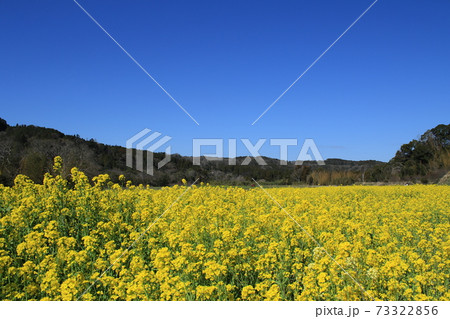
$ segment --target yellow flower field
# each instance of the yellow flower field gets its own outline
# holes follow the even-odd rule
[[[120,184],[113,184],[107,175],[99,175],[92,186],[83,173],[74,168],[68,181],[59,176],[46,175],[43,185],[34,184],[27,177],[18,175],[12,188],[0,186],[0,300],[145,300],[449,300],[450,204],[450,188],[446,186],[363,186],[300,188],[271,188],[266,190],[286,211],[282,209],[259,187],[248,190],[237,187],[215,187],[204,185],[166,187],[159,190],[130,185],[121,177]],[[324,247],[319,246],[309,235]]]

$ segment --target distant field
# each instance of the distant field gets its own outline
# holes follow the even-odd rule
[[[17,177],[13,188],[0,187],[0,299],[5,300],[116,300],[371,300],[449,300],[450,202],[450,186],[358,186],[303,188],[261,188],[218,187],[199,185],[189,189],[185,186],[166,187],[158,190],[110,183],[106,175],[98,176],[93,187],[82,173],[75,169],[72,173],[73,182],[47,175],[42,186],[35,184],[23,176]],[[275,200],[286,210],[281,209]]]

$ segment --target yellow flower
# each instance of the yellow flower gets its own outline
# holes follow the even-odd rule
[[[186,191],[187,181],[183,178],[182,185],[153,189],[145,185],[134,186],[121,175],[118,184],[113,184],[107,174],[94,177],[92,185],[87,176],[76,168],[72,168],[68,181],[61,174],[63,164],[61,158],[55,158],[55,176],[45,174],[43,184],[35,184],[25,175],[18,175],[12,187],[0,186],[0,300],[75,300],[79,298],[83,300],[371,300],[449,300],[448,283],[449,251],[450,187],[433,185],[395,186],[351,186],[345,187],[244,189],[239,187],[223,187],[206,184]],[[274,203],[265,191],[280,203],[284,210]],[[350,280],[349,275],[356,279],[364,289]],[[89,292],[80,296],[90,286]]]
[[[241,296],[243,300],[253,300],[254,297],[256,293],[256,291],[254,287],[250,285],[249,285],[242,288]]]

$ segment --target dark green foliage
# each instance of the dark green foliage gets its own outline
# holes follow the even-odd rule
[[[441,124],[427,131],[421,136],[419,140],[413,140],[406,144],[402,145],[395,155],[388,164],[382,164],[372,167],[368,173],[369,180],[374,181],[386,181],[396,177],[402,180],[412,181],[416,180],[423,183],[427,183],[431,180],[437,181],[437,179],[445,174],[450,168],[450,125]]]
[[[7,120],[5,120],[1,118],[0,119],[0,132],[3,131],[5,131],[8,127],[9,126],[6,121]]]
[[[387,182],[390,180],[391,176],[391,167],[386,163],[382,163],[384,164],[379,164],[369,169],[365,172],[365,181],[372,182]]]
[[[237,165],[229,165],[228,159],[217,161],[208,161],[202,157],[200,166],[193,165],[192,158],[173,154],[169,163],[160,170],[156,169],[156,163],[164,158],[165,153],[154,153],[155,163],[155,174],[151,176],[126,166],[126,151],[125,147],[105,145],[97,142],[93,139],[87,140],[81,138],[77,135],[73,136],[65,135],[57,130],[33,126],[17,125],[12,127],[0,118],[0,184],[11,185],[17,174],[25,174],[36,182],[41,182],[44,172],[51,172],[52,163],[55,156],[59,155],[64,159],[63,175],[68,176],[72,167],[77,167],[91,178],[99,174],[110,174],[112,181],[117,181],[119,175],[123,174],[135,184],[147,184],[153,186],[163,186],[178,183],[184,178],[192,182],[198,177],[204,182],[226,185],[250,185],[254,183],[252,178],[267,184],[318,184],[322,185],[335,184],[347,185],[357,182],[383,182],[415,179],[424,182],[434,182],[449,169],[450,125],[440,125],[426,132],[420,138],[402,146],[393,159],[388,163],[373,161],[351,161],[339,159],[327,159],[324,166],[320,166],[315,162],[305,162],[301,166],[289,161],[287,165],[280,165],[279,160],[263,157],[267,165],[259,166],[254,159],[248,165],[240,165],[246,157],[236,158]]]
[[[21,173],[27,176],[36,183],[41,183],[43,180],[44,173],[49,170],[48,164],[47,160],[43,154],[39,153],[32,153],[25,155],[21,161],[20,165],[20,169]]]

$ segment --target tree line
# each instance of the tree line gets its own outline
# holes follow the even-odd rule
[[[327,159],[324,166],[320,166],[313,162],[305,162],[301,166],[289,161],[287,165],[281,165],[278,159],[264,157],[267,166],[259,166],[254,159],[249,165],[239,165],[246,157],[240,157],[236,159],[238,165],[228,165],[228,160],[208,161],[203,158],[200,166],[194,165],[191,157],[173,154],[169,163],[159,170],[155,168],[153,177],[126,166],[126,151],[124,147],[107,145],[97,142],[93,139],[87,140],[75,135],[65,135],[57,130],[29,125],[20,125],[10,126],[5,120],[0,118],[0,184],[13,185],[15,176],[19,174],[28,175],[35,183],[41,183],[45,172],[51,172],[54,157],[61,156],[64,161],[63,174],[69,175],[71,167],[77,167],[91,178],[100,174],[109,174],[114,182],[122,174],[135,184],[147,184],[153,186],[163,186],[177,184],[184,178],[191,182],[199,177],[201,181],[221,185],[253,185],[253,178],[266,184],[287,185],[295,184],[316,185],[345,185],[370,182],[399,182],[404,181],[428,183],[436,181],[450,169],[450,125],[441,124],[423,134],[419,140],[414,140],[401,146],[394,158],[387,163],[376,161],[351,161],[339,159]],[[166,154],[154,153],[155,163],[163,159]]]

